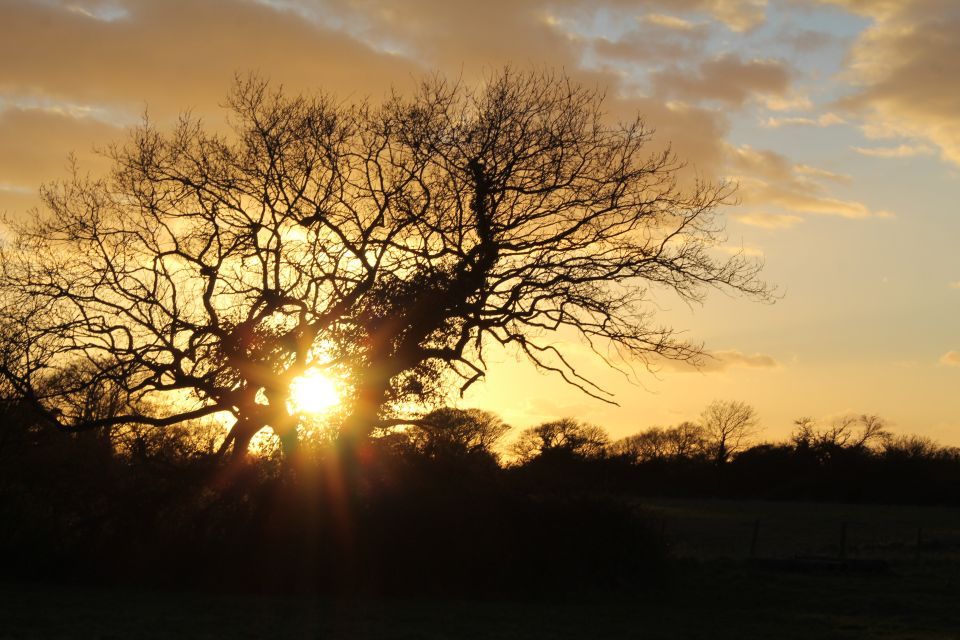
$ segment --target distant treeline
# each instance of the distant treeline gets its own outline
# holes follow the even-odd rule
[[[637,496],[713,497],[919,504],[960,504],[960,448],[943,446],[924,436],[891,434],[881,417],[873,415],[844,416],[823,424],[806,416],[795,421],[793,433],[783,442],[762,441],[754,409],[741,401],[713,401],[695,422],[684,422],[672,427],[653,427],[614,441],[602,428],[572,419],[554,420],[522,431],[512,444],[498,448],[505,455],[495,456],[491,443],[506,432],[496,415],[480,411],[441,410],[428,416],[423,425],[394,436],[404,456],[414,454],[437,460],[450,456],[452,451],[482,453],[499,462],[507,475],[538,488],[590,489]],[[467,436],[466,424],[486,436]]]
[[[668,427],[653,427],[614,441],[603,428],[570,418],[546,422],[507,438],[512,429],[496,413],[475,409],[440,408],[406,424],[379,429],[359,453],[361,457],[394,460],[395,464],[443,469],[452,478],[469,475],[477,469],[540,489],[579,489],[652,496],[739,497],[911,503],[960,503],[960,448],[943,446],[924,436],[891,434],[881,417],[873,415],[846,416],[824,424],[806,416],[795,421],[793,433],[783,442],[761,440],[755,410],[739,401],[714,401],[702,412],[700,419]],[[89,474],[102,467],[159,468],[181,475],[196,467],[226,467],[236,463],[217,454],[226,430],[216,422],[196,422],[163,428],[130,426],[67,435],[43,423],[23,402],[0,400],[0,459],[9,479],[26,473],[43,477],[58,475],[60,469],[79,465]],[[243,463],[267,475],[278,474],[292,462],[283,460],[280,448],[267,437]],[[321,429],[305,439],[302,460],[330,458],[338,448],[335,434]]]
[[[642,496],[674,496],[960,504],[960,452],[920,437],[891,435],[877,416],[853,417],[826,424],[802,418],[788,441],[758,444],[755,414],[749,406],[739,402],[713,402],[697,422],[654,428],[612,442],[603,429],[571,419],[548,422],[523,431],[505,445],[510,428],[495,414],[479,410],[439,409],[408,425],[385,429],[346,456],[334,437],[317,436],[295,461],[283,458],[266,443],[259,453],[240,460],[216,455],[223,428],[211,422],[164,428],[132,428],[67,434],[49,428],[20,403],[6,402],[0,429],[0,552],[7,560],[0,576],[136,582],[265,590],[316,590],[334,592],[534,593],[651,586],[662,573],[667,549],[636,507]]]

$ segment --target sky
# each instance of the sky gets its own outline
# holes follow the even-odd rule
[[[851,413],[880,414],[895,432],[924,434],[947,444],[960,445],[960,72],[960,2],[946,0],[404,0],[0,0],[0,214],[23,217],[36,203],[39,184],[66,176],[69,153],[91,174],[105,169],[95,150],[124,137],[124,128],[139,122],[145,112],[161,126],[187,109],[215,127],[224,123],[223,101],[236,74],[257,72],[292,92],[329,92],[344,100],[376,99],[433,71],[474,83],[509,64],[520,69],[560,69],[581,83],[606,88],[611,116],[641,114],[655,133],[655,144],[668,145],[687,163],[687,175],[738,183],[737,203],[724,209],[729,249],[763,257],[765,278],[779,290],[774,305],[715,292],[694,309],[668,297],[658,301],[658,316],[713,354],[701,370],[664,362],[632,383],[599,365],[569,336],[556,336],[590,374],[615,393],[619,407],[603,404],[524,364],[511,353],[495,353],[485,382],[471,390],[460,404],[494,410],[518,428],[565,415],[600,424],[615,437],[695,418],[712,399],[746,401],[755,407],[768,438],[784,438],[802,415],[827,421]]]

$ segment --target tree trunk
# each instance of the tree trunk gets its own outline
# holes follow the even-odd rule
[[[229,448],[231,461],[237,462],[245,459],[253,436],[263,427],[261,426],[256,426],[246,419],[239,417],[230,430],[224,441],[218,450],[217,455],[224,455]]]
[[[292,416],[284,413],[271,421],[270,425],[280,440],[281,450],[284,464],[288,466],[293,465],[299,462],[298,458],[301,450],[297,427],[299,422],[296,416]]]

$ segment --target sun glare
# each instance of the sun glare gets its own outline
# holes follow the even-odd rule
[[[295,379],[291,384],[291,403],[294,410],[301,413],[319,414],[327,412],[340,404],[340,392],[335,381],[320,371],[314,369]]]

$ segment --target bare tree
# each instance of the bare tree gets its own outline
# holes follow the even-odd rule
[[[511,447],[512,452],[520,462],[528,462],[541,456],[566,455],[587,458],[596,457],[603,454],[609,441],[608,435],[602,428],[567,418],[544,423],[523,431]]]
[[[692,458],[703,455],[707,448],[704,430],[701,426],[691,422],[684,422],[677,426],[665,428],[654,427],[633,435],[622,438],[612,443],[609,448],[611,454],[626,457],[635,462],[645,462],[661,460],[673,460],[685,458]]]
[[[716,210],[732,195],[729,185],[697,184],[685,191],[677,187],[678,162],[668,153],[646,153],[650,132],[640,119],[614,125],[603,115],[603,95],[556,75],[506,70],[474,89],[431,76],[410,96],[394,94],[379,105],[339,103],[328,97],[285,96],[258,79],[239,80],[230,98],[232,135],[208,134],[198,120],[186,116],[166,135],[146,121],[127,142],[107,150],[114,168],[110,177],[90,179],[75,171],[66,181],[43,188],[44,209],[14,228],[14,240],[2,249],[2,295],[16,307],[25,299],[40,310],[25,323],[24,351],[2,369],[7,378],[64,430],[87,430],[120,424],[171,425],[216,413],[232,413],[235,423],[223,446],[242,454],[254,433],[268,426],[275,430],[287,449],[295,448],[300,417],[290,409],[290,382],[313,367],[345,380],[350,391],[340,428],[343,439],[363,438],[376,427],[410,418],[398,408],[441,398],[452,388],[465,389],[485,375],[484,349],[502,344],[592,396],[612,402],[610,394],[543,336],[561,328],[571,329],[614,367],[658,357],[697,361],[701,350],[656,323],[649,300],[657,289],[699,302],[710,288],[722,288],[768,299],[768,289],[757,278],[760,265],[740,255],[723,258],[711,249],[724,238]],[[37,395],[38,382],[55,370],[82,363],[90,389],[109,381],[123,391],[126,410],[100,419],[69,411],[58,398]]]
[[[930,437],[910,434],[891,435],[882,442],[882,446],[879,450],[883,457],[889,460],[897,460],[930,461],[934,460],[960,462],[960,448],[941,445]]]
[[[612,456],[625,457],[634,462],[646,462],[667,459],[666,429],[658,427],[653,427],[639,433],[624,437],[611,443],[607,449]]]
[[[832,421],[828,426],[820,427],[815,420],[809,417],[804,417],[794,421],[795,427],[791,439],[795,447],[816,450],[827,457],[833,451],[845,449],[864,449],[881,446],[890,440],[891,436],[883,419],[876,415],[861,414],[843,416]]]
[[[746,446],[750,439],[757,434],[758,424],[756,413],[752,406],[740,401],[725,401],[715,400],[702,412],[700,423],[706,437],[707,449],[710,456],[716,464],[724,464],[735,454]]]

